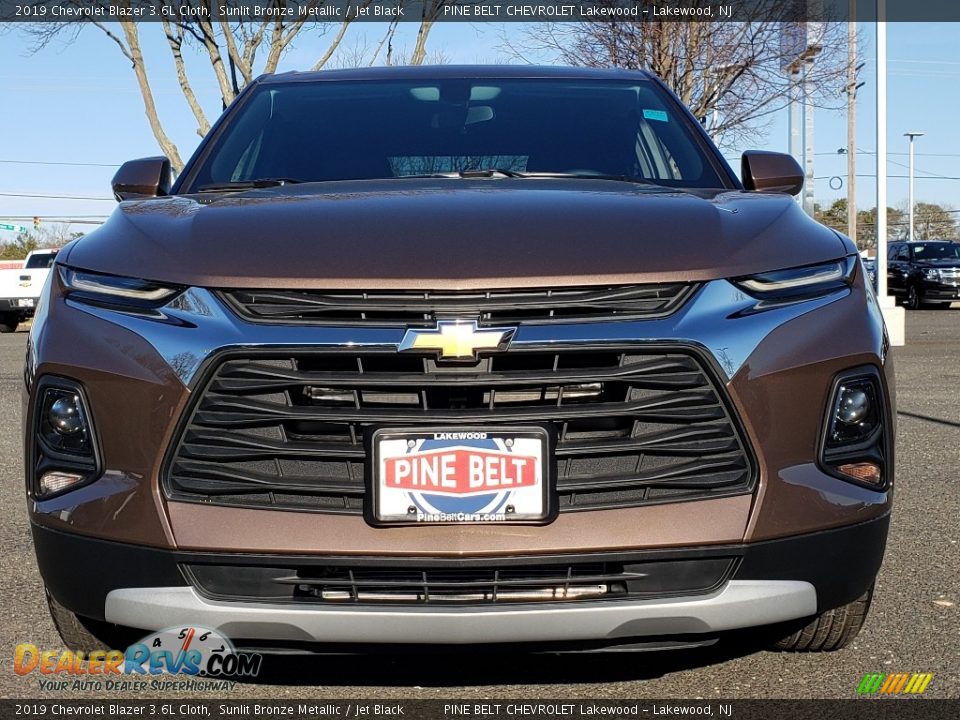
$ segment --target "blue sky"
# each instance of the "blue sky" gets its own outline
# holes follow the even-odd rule
[[[31,42],[17,27],[0,28],[0,221],[17,216],[103,216],[113,209],[108,185],[117,163],[159,152],[144,115],[140,97],[129,64],[114,45],[94,28],[86,28],[73,44],[55,43],[35,55],[30,52]],[[960,133],[955,132],[960,112],[960,24],[888,24],[890,205],[906,205],[907,188],[906,172],[907,130],[927,133],[917,141],[917,200],[936,202],[960,208],[960,181],[933,176],[960,177]],[[141,32],[146,57],[156,79],[155,94],[166,127],[186,159],[198,142],[193,119],[179,92],[159,25],[142,25]],[[501,33],[520,33],[520,25],[437,23],[431,35],[429,49],[442,52],[451,62],[502,62]],[[837,176],[846,181],[846,160],[835,152],[846,145],[845,114],[820,110],[816,115],[816,177],[816,198],[825,205],[847,192],[829,190],[827,177]],[[875,174],[875,79],[873,56],[874,25],[861,24],[861,50],[865,63],[858,107],[858,147],[858,174]],[[281,66],[281,70],[309,68],[327,45],[325,39],[304,34]],[[212,120],[218,113],[219,97],[214,78],[208,73],[195,74],[194,86]],[[774,150],[787,149],[787,120],[781,112],[754,146]],[[858,179],[858,206],[872,208],[876,184],[870,176]],[[379,37],[380,27],[368,24],[357,28],[372,45]],[[14,193],[64,195],[98,199],[62,199],[8,196]],[[408,24],[396,44],[409,47],[417,25]],[[739,148],[724,148],[735,167]],[[41,163],[78,163],[74,165],[23,164],[10,161]],[[0,241],[14,238],[0,230]]]

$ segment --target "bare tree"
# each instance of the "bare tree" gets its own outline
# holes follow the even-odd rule
[[[344,65],[334,60],[358,14],[358,8],[368,7],[373,0],[364,0],[350,5],[346,17],[339,23],[311,21],[309,13],[299,13],[292,17],[278,14],[266,16],[261,20],[235,20],[220,13],[223,0],[181,0],[176,4],[191,11],[175,17],[160,14],[160,6],[168,3],[157,0],[158,23],[137,23],[133,21],[68,23],[50,22],[28,25],[26,30],[34,38],[34,51],[40,51],[56,38],[72,41],[84,27],[94,26],[114,43],[131,64],[150,127],[163,153],[169,157],[176,173],[183,168],[183,160],[178,148],[166,132],[154,96],[152,81],[155,70],[146,64],[140,36],[141,28],[163,31],[182,95],[197,124],[197,132],[201,137],[209,131],[211,123],[196,93],[184,55],[187,47],[206,58],[218,85],[222,108],[226,107],[247,84],[260,74],[273,72],[298,38],[310,36],[327,38],[325,47],[311,69],[320,70],[331,65]],[[443,11],[445,0],[427,0],[421,4],[422,14],[415,47],[407,62],[415,65],[427,61],[426,42],[435,21]],[[398,25],[392,22],[369,62],[374,65],[381,57],[380,49],[391,46]],[[71,3],[88,7],[92,4],[130,8],[132,0],[66,0]],[[354,56],[361,45],[348,48],[348,65],[363,65]],[[282,9],[288,7],[288,0],[267,0],[268,7]],[[297,5],[301,8],[317,8],[324,0],[305,0]],[[151,0],[137,0],[137,7],[145,6]],[[383,57],[389,65],[392,59],[389,52]]]
[[[650,21],[559,23],[536,24],[525,32],[523,49],[504,39],[504,47],[511,56],[527,61],[533,53],[566,65],[650,70],[659,76],[698,117],[710,122],[711,131],[727,145],[754,136],[768,124],[771,115],[785,106],[789,99],[789,83],[781,67],[784,56],[781,49],[782,13],[774,4],[759,6],[764,14],[753,22],[713,21],[680,22],[674,21]],[[824,23],[817,61],[807,64],[807,80],[813,90],[813,103],[820,107],[842,107],[846,100],[843,92],[847,82],[846,23]]]
[[[919,240],[956,240],[960,235],[960,229],[957,224],[956,211],[949,207],[933,203],[917,202],[915,208],[914,237]],[[909,209],[904,211],[904,215],[908,215]],[[905,237],[909,233],[903,233]]]

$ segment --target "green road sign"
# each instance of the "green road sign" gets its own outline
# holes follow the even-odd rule
[[[0,223],[0,230],[6,230],[16,232],[27,232],[27,228],[25,226],[8,224]]]

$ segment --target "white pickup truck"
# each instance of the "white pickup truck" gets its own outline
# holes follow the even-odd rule
[[[33,316],[39,296],[48,276],[57,253],[57,249],[39,249],[29,253],[22,268],[0,270],[0,332],[5,333],[14,332],[21,322]]]

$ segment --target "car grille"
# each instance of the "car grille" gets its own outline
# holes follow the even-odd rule
[[[475,605],[649,598],[707,593],[721,586],[729,577],[737,561],[734,557],[723,556],[710,558],[646,561],[637,559],[564,561],[555,557],[531,561],[527,559],[511,565],[470,561],[442,561],[425,567],[414,564],[381,565],[382,559],[368,559],[365,565],[317,565],[302,567],[270,567],[190,564],[185,566],[186,575],[202,594],[215,599],[256,600],[268,602],[308,602],[328,604],[428,604]]]
[[[567,322],[580,320],[648,318],[668,315],[678,309],[695,289],[695,285],[671,283],[589,288],[504,290],[473,292],[342,292],[279,290],[230,290],[220,294],[239,314],[249,320],[265,322],[295,322],[325,325],[368,323],[380,326],[433,326],[438,320],[474,317],[484,324],[503,322]]]
[[[551,351],[509,350],[471,364],[439,362],[428,357],[390,352],[355,353],[308,351],[226,353],[194,393],[195,399],[165,473],[168,494],[179,499],[231,505],[265,506],[343,513],[362,513],[365,500],[365,432],[376,424],[402,428],[547,424],[556,429],[556,484],[560,512],[740,494],[753,490],[753,461],[721,388],[693,351],[624,348]]]

